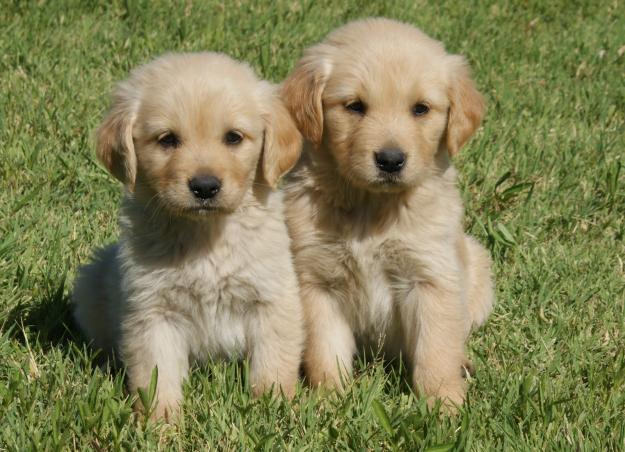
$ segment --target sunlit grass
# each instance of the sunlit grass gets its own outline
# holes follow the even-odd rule
[[[101,1],[5,2],[0,10],[0,274],[0,449],[206,449],[399,449],[456,448],[601,450],[625,448],[625,248],[624,241],[625,193],[625,8],[621,2],[448,2],[279,1],[273,2],[107,2]],[[467,229],[489,247],[494,258],[498,303],[487,325],[472,336],[468,347],[477,369],[465,408],[455,419],[429,412],[408,388],[397,368],[369,360],[359,362],[356,380],[344,396],[326,396],[303,388],[292,403],[272,399],[251,400],[246,387],[246,366],[219,363],[195,368],[185,387],[184,416],[178,426],[146,424],[132,415],[131,399],[124,390],[123,373],[95,367],[96,357],[81,341],[70,319],[67,296],[78,265],[86,260],[94,247],[115,240],[120,187],[95,161],[92,134],[106,106],[111,87],[132,68],[166,51],[217,50],[248,61],[263,76],[276,82],[288,73],[304,48],[349,19],[381,14],[414,23],[471,61],[476,81],[488,101],[488,114],[478,134],[456,159],[465,203]]]

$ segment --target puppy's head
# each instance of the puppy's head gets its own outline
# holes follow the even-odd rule
[[[435,157],[440,152],[457,153],[479,125],[484,111],[484,104],[470,77],[467,64],[461,56],[447,54],[441,44],[409,25],[385,19],[370,19],[351,23],[332,32],[325,41],[307,50],[282,88],[283,97],[300,130],[307,139],[317,145],[317,152],[330,151],[341,175],[353,184],[372,191],[385,192],[401,191],[416,185],[435,168]]]
[[[109,171],[135,193],[136,198],[146,203],[155,203],[175,215],[200,217],[210,212],[231,212],[237,208],[254,182],[275,187],[279,178],[296,163],[300,151],[301,139],[296,127],[271,84],[258,80],[250,68],[221,54],[200,53],[164,56],[134,71],[129,79],[119,85],[115,93],[112,106],[97,134],[97,155]],[[263,169],[257,172],[258,162]]]

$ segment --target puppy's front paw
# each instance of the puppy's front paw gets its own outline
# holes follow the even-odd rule
[[[293,399],[296,389],[296,378],[291,378],[286,381],[283,381],[259,380],[252,379],[251,390],[253,398],[258,398],[266,393],[270,393],[275,397],[283,396],[289,400]]]
[[[319,391],[323,395],[329,394],[333,392],[340,394],[344,394],[347,385],[346,381],[347,377],[343,377],[339,374],[330,375],[324,374],[322,375],[318,375],[314,377],[308,377],[308,383],[310,387]]]
[[[459,407],[463,405],[466,393],[467,385],[463,377],[461,372],[449,373],[446,377],[437,376],[433,372],[421,371],[417,369],[413,376],[413,381],[414,389],[417,394],[421,394],[427,397],[428,406],[433,407],[440,400],[443,411],[449,414],[455,414]]]
[[[336,361],[333,365],[328,365],[327,361],[321,360],[315,360],[308,359],[304,363],[306,378],[308,385],[312,388],[320,390],[325,393],[326,392],[334,391],[339,393],[343,393],[351,377],[351,367],[343,366],[342,369]]]
[[[458,410],[464,403],[466,392],[466,388],[464,381],[460,384],[452,385],[442,388],[437,396],[442,402],[443,411],[449,414],[456,414]]]
[[[465,391],[463,387],[459,385],[440,387],[436,395],[427,395],[427,403],[430,408],[433,408],[436,404],[440,402],[441,412],[446,414],[453,415],[457,414],[459,408],[463,405],[465,397]]]
[[[170,423],[175,423],[181,414],[180,399],[174,396],[166,397],[168,396],[159,396],[153,403],[151,407],[146,408],[141,400],[139,399],[134,403],[133,407],[134,411],[142,417],[146,416],[146,410],[150,421],[157,421],[161,420]]]
[[[156,405],[152,411],[150,418],[152,420],[163,420],[169,423],[173,423],[177,421],[181,414],[181,408],[178,402],[163,402],[157,401]]]

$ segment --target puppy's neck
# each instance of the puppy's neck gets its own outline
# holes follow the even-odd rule
[[[161,260],[173,263],[192,257],[196,253],[204,252],[214,244],[221,234],[225,225],[227,215],[219,213],[213,214],[207,214],[205,218],[195,219],[173,215],[156,202],[146,203],[138,199],[132,193],[126,193],[121,206],[120,226],[122,230],[122,239],[134,250],[136,255],[149,260]]]
[[[327,208],[317,210],[325,218],[319,218],[328,228],[335,229],[342,227],[345,233],[365,236],[372,233],[381,232],[401,221],[404,217],[418,215],[422,211],[431,211],[433,205],[440,203],[441,193],[455,193],[455,171],[443,149],[436,157],[431,175],[426,173],[423,180],[413,188],[400,192],[373,192],[353,185],[340,174],[338,167],[330,152],[322,147],[314,149],[308,143],[302,159],[293,177],[301,180],[294,185],[302,187],[302,183],[312,195],[314,202],[322,204]]]

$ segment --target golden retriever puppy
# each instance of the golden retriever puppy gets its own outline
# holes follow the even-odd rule
[[[94,346],[114,352],[126,366],[130,391],[149,385],[152,368],[158,368],[157,400],[153,417],[175,418],[182,395],[182,384],[192,360],[249,358],[252,393],[256,395],[270,389],[292,396],[298,379],[304,335],[302,313],[283,210],[282,193],[272,191],[280,177],[296,163],[301,150],[301,136],[273,85],[258,79],[249,67],[218,53],[166,55],[134,71],[116,90],[112,106],[97,134],[97,156],[107,169],[127,187],[121,210],[121,237],[118,243],[99,251],[91,264],[80,269],[73,293],[75,319]]]
[[[286,187],[287,218],[304,311],[307,336],[303,362],[310,383],[341,387],[341,372],[351,373],[353,355],[360,345],[379,347],[389,355],[402,355],[412,370],[413,388],[428,396],[430,404],[438,397],[450,408],[463,402],[466,390],[462,369],[470,364],[465,355],[465,342],[471,327],[483,324],[491,309],[494,297],[488,253],[462,230],[463,208],[449,156],[457,153],[477,128],[485,111],[483,101],[469,76],[467,64],[461,56],[447,54],[442,45],[412,26],[386,19],[368,19],[351,23],[332,32],[323,42],[308,49],[282,87],[283,98],[307,141],[304,154]]]

